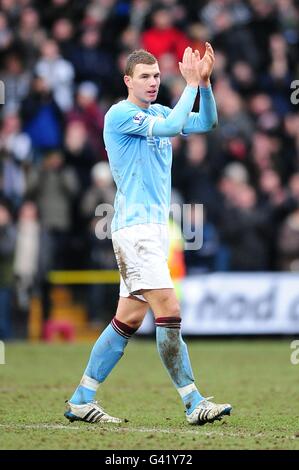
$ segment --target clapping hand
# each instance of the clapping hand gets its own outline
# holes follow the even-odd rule
[[[198,49],[194,51],[195,61],[196,59],[198,77],[199,81],[199,85],[204,86],[208,86],[210,83],[210,78],[213,68],[215,60],[214,51],[210,43],[206,42],[205,44],[206,48],[205,53],[201,59]]]
[[[179,64],[180,71],[183,77],[186,81],[188,85],[196,87],[198,87],[199,82],[198,67],[198,60],[194,52],[193,52],[191,47],[187,47],[184,52],[182,60]]]

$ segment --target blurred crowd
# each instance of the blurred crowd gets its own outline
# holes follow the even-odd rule
[[[116,269],[110,240],[95,237],[95,228],[99,218],[95,216],[95,207],[101,203],[113,203],[115,190],[109,169],[102,134],[105,113],[112,104],[127,96],[122,77],[126,57],[133,50],[142,47],[153,53],[159,61],[162,79],[158,102],[173,107],[185,86],[177,66],[185,47],[189,45],[203,53],[205,41],[210,41],[215,50],[216,60],[212,83],[218,109],[219,125],[211,134],[173,138],[173,199],[181,203],[204,204],[203,248],[185,252],[187,273],[234,271],[299,270],[299,108],[291,94],[297,91],[290,86],[299,76],[299,0],[213,0],[209,1],[83,0],[0,0],[0,79],[5,85],[5,104],[0,106],[0,310],[9,312],[13,301],[15,311],[27,311],[32,293],[35,289],[42,293],[44,310],[48,310],[49,285],[47,277],[49,271],[57,269]],[[103,300],[103,292],[100,286],[89,291],[91,317]],[[1,314],[0,331],[9,333],[7,318]],[[190,223],[197,223],[191,212]]]

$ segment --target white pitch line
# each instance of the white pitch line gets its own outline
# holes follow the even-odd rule
[[[211,434],[215,434],[219,435],[219,432],[215,431],[209,431],[187,430],[170,429],[152,428],[141,428],[119,427],[110,427],[101,425],[89,425],[85,426],[90,431],[91,429],[95,431],[101,430],[113,432],[131,432],[154,433],[158,433],[171,434],[175,433],[184,434],[202,434],[206,435]],[[58,430],[62,429],[69,430],[84,430],[84,426],[81,427],[72,425],[73,424],[68,425],[50,424],[43,423],[37,424],[21,424],[0,424],[0,428],[32,429],[43,429]],[[220,433],[224,435],[223,431]]]
[[[250,433],[247,434],[243,433],[239,433],[220,431],[208,431],[192,429],[187,430],[175,429],[147,428],[113,427],[105,427],[101,425],[87,425],[86,428],[90,431],[91,429],[95,431],[106,431],[115,433],[130,432],[136,433],[175,434],[189,434],[203,436],[207,437],[208,436],[231,437],[240,437],[240,435],[247,437],[252,437],[256,438],[261,437],[265,434],[261,433],[254,434]],[[64,425],[39,423],[41,424],[0,424],[0,428],[25,429],[34,429],[38,430],[42,429],[55,430],[66,430],[73,431],[84,430],[84,426]]]

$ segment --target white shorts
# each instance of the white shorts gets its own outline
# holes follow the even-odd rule
[[[112,241],[115,254],[121,277],[120,286],[120,297],[127,297],[133,295],[141,300],[146,301],[142,295],[138,295],[138,291],[145,289],[173,288],[173,284],[170,274],[167,262],[169,245],[168,232],[168,226],[161,224],[150,223],[148,224],[140,224],[120,229],[112,234]]]

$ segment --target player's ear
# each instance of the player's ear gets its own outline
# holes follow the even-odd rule
[[[125,85],[129,88],[131,88],[132,77],[128,75],[125,75],[124,78]]]

